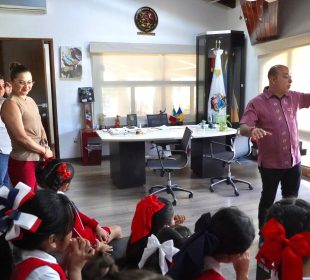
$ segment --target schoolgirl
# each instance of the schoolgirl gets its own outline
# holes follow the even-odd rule
[[[86,215],[78,210],[78,209],[73,202],[76,219],[72,234],[73,237],[81,237],[89,240],[92,246],[98,251],[110,252],[113,250],[112,246],[108,245],[109,242],[115,239],[119,239],[122,234],[120,226],[116,225],[101,227],[98,221]],[[38,163],[36,170],[36,176],[39,186],[42,188],[64,193],[69,190],[71,181],[74,175],[74,168],[72,164],[56,159],[50,159],[43,162]]]
[[[2,279],[23,280],[45,279],[62,280],[66,279],[77,280],[81,280],[81,271],[88,258],[94,254],[94,250],[90,246],[89,242],[83,239],[71,239],[71,233],[75,220],[74,210],[72,204],[66,196],[47,190],[38,190],[36,194],[32,192],[30,187],[22,183],[18,183],[15,188],[9,189],[5,187],[0,188],[0,254],[0,260],[8,259],[11,263],[0,263],[0,274]],[[21,260],[14,268],[12,253],[8,241],[17,249],[20,251]],[[56,252],[63,253],[65,266],[63,269],[51,254]]]

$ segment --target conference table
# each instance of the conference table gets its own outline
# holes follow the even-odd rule
[[[186,126],[163,126],[159,127],[139,128],[130,129],[128,128],[115,128],[95,131],[103,142],[109,143],[110,149],[110,174],[113,184],[120,188],[124,188],[140,186],[146,184],[146,171],[145,142],[161,142],[181,140]],[[203,128],[199,125],[187,125],[193,132],[191,142],[191,169],[196,176],[203,178],[208,178],[218,176],[222,176],[226,170],[220,162],[210,159],[210,141],[225,142],[227,136],[236,134],[236,129],[228,128],[224,131],[219,131],[219,128],[211,128],[205,127]]]

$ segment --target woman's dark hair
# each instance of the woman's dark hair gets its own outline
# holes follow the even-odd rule
[[[150,234],[154,234],[156,235],[164,226],[171,225],[171,221],[174,215],[174,211],[172,203],[167,199],[162,197],[158,197],[158,201],[164,203],[165,205],[162,209],[153,215],[152,220],[152,228]]]
[[[273,218],[277,220],[285,228],[286,238],[289,239],[296,234],[304,232],[310,232],[310,205],[307,201],[293,197],[289,198],[285,198],[279,201],[274,203],[268,210],[266,218],[266,222]],[[278,271],[278,278],[282,280],[282,269],[280,264]]]
[[[4,78],[0,73],[0,80],[4,80]]]
[[[174,247],[175,247],[179,249],[184,245],[186,241],[191,235],[192,234],[189,228],[185,226],[181,225],[175,225],[168,227],[164,227],[158,232],[157,237],[160,243],[162,243],[168,240],[172,239],[174,242]]]
[[[115,274],[111,277],[107,278],[110,280],[171,280],[171,278],[149,271],[145,270],[124,270],[120,272]]]
[[[253,241],[255,237],[255,230],[251,219],[242,211],[235,207],[226,207],[228,208],[223,208],[218,211],[212,216],[209,231],[215,235],[219,239],[219,244],[217,248],[214,253],[217,254],[236,254],[243,253],[249,248]]]
[[[57,159],[51,159],[53,160],[48,160],[48,162],[40,162],[37,164],[35,172],[37,181],[40,187],[57,191],[61,188],[60,187],[67,183],[70,183],[74,175],[74,170],[73,165],[67,162]],[[63,165],[67,173],[68,172],[66,176],[64,176],[64,172],[60,172],[59,170]]]
[[[126,257],[128,262],[130,266],[132,266],[136,268],[141,258],[143,251],[147,244],[148,237],[152,234],[156,235],[164,226],[171,226],[171,221],[174,215],[174,211],[172,203],[167,199],[162,197],[158,197],[158,202],[161,202],[165,204],[163,208],[153,215],[152,220],[152,226],[150,231],[148,235],[142,238],[133,244],[130,243],[130,238],[127,246],[126,253]]]
[[[298,233],[303,232],[310,232],[310,204],[306,201],[302,199],[294,198],[285,198],[273,204],[267,213],[266,221],[271,220],[269,219],[274,218],[282,224],[286,231],[286,237],[289,238]]]
[[[42,242],[52,234],[54,234],[62,240],[65,236],[71,232],[75,222],[75,211],[73,206],[69,199],[64,195],[56,193],[50,190],[38,190],[35,197],[25,202],[19,209],[22,212],[32,214],[43,220],[37,231],[33,233],[24,230],[22,239],[11,241],[14,245],[22,249],[28,250],[41,249]]]
[[[251,220],[246,214],[235,207],[227,207],[219,210],[211,217],[210,213],[203,214],[197,221],[195,225],[195,232],[187,241],[178,253],[174,257],[174,266],[169,270],[168,275],[175,279],[192,279],[200,275],[204,269],[204,257],[209,256],[214,257],[224,255],[232,255],[244,253],[249,248],[253,241],[255,236],[255,232],[253,224]]]
[[[42,244],[51,234],[55,234],[60,240],[64,239],[66,235],[70,233],[75,223],[75,212],[73,206],[68,198],[64,195],[55,193],[54,191],[48,190],[38,190],[35,196],[24,203],[18,210],[21,212],[32,214],[38,217],[42,222],[35,233],[22,229],[21,228],[22,239],[12,240],[12,243],[17,247],[21,249],[28,250],[42,249]],[[3,266],[4,262],[0,262],[0,272],[1,278],[8,274],[8,267],[11,271],[13,265],[9,263],[13,260],[12,253],[5,239],[5,235],[3,234],[0,239],[0,260],[5,260],[7,267]]]
[[[105,279],[110,276],[113,275],[118,272],[118,268],[114,260],[111,256],[106,253],[100,251],[95,254],[86,264],[83,268],[82,271],[82,276],[83,280],[98,280]]]
[[[158,232],[157,237],[158,239],[161,244],[169,240],[173,240],[174,244],[174,247],[181,249],[181,248],[185,243],[188,237],[190,237],[191,233],[190,229],[185,226],[179,225],[172,225],[174,226],[166,227],[163,228]],[[159,264],[159,252],[158,250],[155,252],[148,258],[143,267],[143,269],[149,270],[158,273],[162,274]]]
[[[13,80],[17,78],[17,77],[20,73],[31,72],[27,67],[18,62],[12,62],[9,67],[10,71],[10,76],[11,80]]]

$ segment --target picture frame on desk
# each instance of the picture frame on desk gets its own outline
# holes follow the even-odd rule
[[[130,127],[136,127],[137,125],[137,115],[135,114],[127,114],[127,118],[126,125]]]

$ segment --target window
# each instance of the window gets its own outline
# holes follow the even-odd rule
[[[95,95],[95,114],[104,113],[107,118],[119,115],[124,117],[128,114],[136,113],[139,116],[146,116],[146,114],[154,114],[160,111],[166,110],[167,114],[172,114],[173,108],[176,110],[180,107],[185,116],[185,121],[195,121],[195,116],[196,58],[195,54],[153,54],[144,53],[140,54],[136,53],[132,54],[124,53],[101,53],[92,56],[93,68],[93,79]]]
[[[309,75],[307,70],[310,64],[310,45],[307,46],[289,49],[284,51],[268,55],[260,58],[260,89],[262,90],[264,86],[268,85],[267,73],[270,67],[277,64],[282,64],[288,66],[292,75],[292,90],[296,89],[295,90],[308,93],[310,90],[310,84]],[[300,139],[303,143],[303,148],[307,148],[307,155],[302,157],[302,165],[310,166],[310,128],[309,124],[310,114],[310,109],[305,109],[299,110],[297,115]]]

